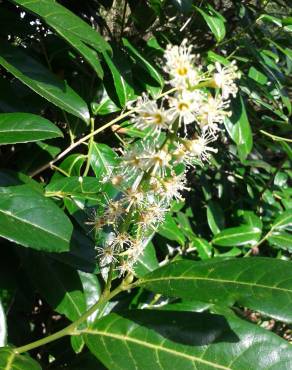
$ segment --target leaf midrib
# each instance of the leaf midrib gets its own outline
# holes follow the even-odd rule
[[[189,355],[185,353],[176,351],[173,349],[161,346],[162,345],[156,345],[128,336],[114,333],[110,333],[103,331],[96,330],[90,329],[85,329],[81,331],[86,334],[101,335],[120,340],[124,342],[125,341],[131,342],[141,346],[148,347],[148,348],[169,353],[173,355],[187,359],[193,362],[199,362],[208,366],[212,367],[216,369],[228,370],[232,370],[231,368],[212,362],[205,360],[200,357]]]
[[[1,209],[0,208],[0,213],[3,213],[6,217],[10,217],[14,218],[19,221],[25,223],[34,227],[37,229],[38,229],[45,232],[50,235],[52,235],[57,238],[68,243],[68,240],[63,238],[59,235],[54,233],[47,229],[45,229],[41,227],[36,224],[29,222],[26,220],[18,217],[14,214],[9,211],[10,212],[5,212],[5,210]]]
[[[264,285],[265,284],[252,283],[240,281],[236,281],[225,279],[218,279],[206,277],[202,277],[180,276],[166,276],[168,277],[163,276],[165,277],[155,278],[151,278],[143,281],[137,282],[137,286],[141,286],[146,285],[151,282],[160,281],[168,281],[168,282],[172,280],[194,280],[194,281],[198,280],[213,281],[219,283],[225,283],[243,285],[250,286],[267,289],[276,290],[292,293],[292,289],[280,288],[280,287]]]
[[[214,238],[213,240],[214,242],[219,240],[238,237],[238,236],[242,236],[258,234],[261,231],[257,228],[252,229],[254,230],[243,232],[237,233],[219,236]]]

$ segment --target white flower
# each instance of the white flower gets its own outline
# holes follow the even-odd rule
[[[124,152],[121,158],[121,163],[119,169],[123,176],[133,177],[137,177],[141,172],[150,170],[152,167],[152,174],[158,173],[164,176],[166,167],[169,167],[169,163],[171,159],[171,155],[167,151],[162,149],[158,150],[153,140],[148,140],[146,141],[140,141],[137,145],[133,145],[129,150]]]
[[[122,175],[123,176],[127,176],[130,178],[134,176],[136,177],[141,172],[146,170],[147,168],[145,165],[146,163],[144,159],[142,158],[143,154],[143,147],[133,144],[128,150],[123,151],[123,155],[120,158],[120,164],[117,169]]]
[[[169,102],[170,108],[168,112],[171,117],[172,121],[179,119],[179,126],[184,126],[185,136],[187,133],[186,126],[190,124],[196,120],[196,116],[201,105],[205,95],[202,91],[198,90],[191,91],[183,90],[180,94],[176,94],[176,96],[172,98],[172,97],[169,98]]]
[[[107,202],[107,208],[103,216],[106,220],[107,225],[114,224],[120,219],[125,211],[124,209],[121,201],[115,201],[111,199],[106,196]]]
[[[118,267],[117,268],[118,272],[119,270],[119,277],[120,277],[128,273],[135,275],[133,274],[135,274],[133,266],[133,261],[130,259],[122,259],[120,262]]]
[[[193,65],[194,60],[195,56],[192,52],[192,46],[186,46],[187,40],[185,39],[180,46],[174,45],[168,45],[164,54],[165,59],[166,63],[164,67],[164,71],[168,73],[171,78],[169,82],[172,85],[179,88],[182,88],[188,85],[194,85],[198,83],[199,79],[199,69],[195,69]]]
[[[168,213],[169,208],[165,203],[165,201],[156,197],[151,196],[151,199],[149,199],[151,203],[148,203],[139,213],[137,224],[141,227],[143,231],[150,230],[148,229],[156,230],[157,226],[164,221],[165,215],[167,211]]]
[[[207,162],[210,156],[210,153],[217,153],[218,150],[214,148],[209,146],[208,144],[216,140],[216,138],[212,135],[208,133],[203,133],[203,135],[196,139],[190,140],[186,140],[184,144],[185,148],[189,151],[186,153],[186,157],[189,161],[190,160],[194,158],[198,158],[203,161],[206,160]]]
[[[142,240],[140,239],[135,239],[137,240],[133,240],[131,245],[129,249],[127,250],[125,254],[127,254],[128,258],[128,261],[130,261],[134,264],[138,259],[141,254],[143,253],[144,249],[144,245]]]
[[[154,151],[148,156],[147,161],[147,167],[152,168],[152,172],[151,173],[153,177],[156,173],[163,177],[166,175],[166,168],[170,168],[170,162],[172,157],[171,156],[167,150],[161,149],[162,150]]]
[[[97,257],[99,258],[100,262],[100,266],[103,267],[110,265],[113,262],[117,262],[117,258],[115,256],[115,249],[111,245],[107,245],[103,247],[95,247],[95,248],[97,251]]]
[[[148,136],[149,135],[158,136],[162,129],[169,130],[169,122],[168,118],[167,113],[162,107],[158,108],[156,101],[149,99],[146,94],[141,95],[143,96],[137,99],[136,107],[135,110],[136,114],[132,116],[131,120],[134,124],[134,126],[141,130],[150,129]]]
[[[231,94],[234,98],[238,92],[238,88],[234,81],[235,80],[239,78],[240,78],[240,74],[236,65],[236,61],[233,61],[230,65],[223,67],[221,66],[219,62],[216,62],[215,65],[217,71],[214,75],[214,80],[216,87],[220,88],[222,91],[222,95],[223,99],[227,99]]]
[[[205,131],[208,129],[210,133],[215,134],[218,130],[218,124],[223,123],[226,116],[230,116],[230,112],[225,109],[229,108],[230,101],[222,99],[221,95],[216,95],[214,98],[210,95],[206,101],[202,103],[198,113],[197,120],[202,130]]]
[[[173,176],[167,178],[162,180],[162,192],[161,196],[163,197],[169,202],[173,199],[179,200],[183,200],[181,193],[182,192],[186,190],[190,190],[190,189],[186,187],[187,180],[185,171],[183,174],[177,175],[173,174]]]
[[[130,236],[130,235],[125,232],[119,233],[118,231],[115,236],[112,238],[110,246],[116,251],[118,252],[122,251],[125,247],[130,247],[132,244],[132,240]]]
[[[136,207],[137,208],[142,208],[145,203],[145,196],[144,192],[138,189],[128,188],[123,193],[122,203],[126,206],[128,207],[124,210],[127,212],[129,212],[132,206]]]
[[[181,143],[175,143],[177,148],[174,152],[173,156],[175,160],[175,163],[183,163],[187,166],[195,167],[195,164],[200,164],[201,161],[208,161],[211,153],[217,153],[217,149],[210,147],[208,144],[216,140],[216,136],[208,132],[203,132],[202,136],[198,137],[197,139],[189,140],[185,140]]]

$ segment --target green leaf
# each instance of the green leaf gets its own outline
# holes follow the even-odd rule
[[[292,303],[292,263],[286,261],[269,258],[258,257],[256,258],[247,258],[222,260],[218,259],[197,262],[186,260],[174,262],[158,269],[150,273],[138,281],[136,285],[161,294],[173,297],[179,297],[185,299],[197,299],[204,302],[215,303],[219,302],[224,305],[231,305],[235,302],[255,310],[284,322],[292,322],[292,312],[290,308]]]
[[[239,156],[241,161],[243,161],[251,151],[253,146],[253,140],[252,133],[246,112],[245,106],[242,97],[240,97],[233,101],[233,112],[231,118],[225,117],[225,126],[230,136],[234,141],[237,145]]]
[[[183,302],[166,304],[156,308],[160,310],[173,311],[182,311],[187,312],[185,311],[192,312],[203,312],[209,310],[211,310],[214,305],[209,303],[199,301],[195,300],[186,300],[188,301],[183,301]]]
[[[207,53],[208,62],[209,61],[213,63],[218,62],[223,65],[226,66],[228,66],[230,63],[230,61],[221,55],[220,55],[216,53],[211,50]]]
[[[133,57],[136,62],[145,70],[153,80],[157,82],[160,87],[162,88],[164,84],[164,81],[160,73],[141,55],[137,49],[136,50],[127,39],[123,38],[123,44],[127,49]]]
[[[39,116],[33,114],[23,113],[0,113],[0,144],[11,144],[36,141],[58,137],[62,137],[63,135],[61,131],[52,123],[46,119]]]
[[[6,347],[2,347],[4,348],[0,348],[0,368],[4,370],[42,370],[40,366],[37,362],[26,355],[20,355],[15,353],[12,348]]]
[[[105,115],[116,112],[121,110],[108,95],[107,91],[104,88],[102,91],[102,95],[100,100],[98,103],[94,102],[91,105],[92,111],[94,115]]]
[[[145,310],[134,310],[120,313],[112,313],[96,322],[93,327],[84,330],[86,343],[92,353],[108,368],[112,370],[125,369],[131,370],[138,369],[148,370],[157,369],[197,369],[236,370],[251,369],[264,370],[288,369],[292,360],[292,350],[290,344],[273,333],[230,315],[226,317],[208,313],[204,313]]]
[[[219,233],[213,238],[212,243],[221,246],[226,247],[239,246],[248,244],[252,244],[256,243],[259,239],[261,235],[261,229],[252,226],[245,225],[241,226],[232,228],[228,228]]]
[[[97,52],[89,47],[81,40],[78,37],[64,29],[65,28],[58,27],[57,33],[58,32],[60,36],[61,36],[78,52],[82,55],[85,59],[93,68],[97,75],[100,79],[103,79],[104,75],[103,70],[99,61],[99,56]]]
[[[202,16],[217,40],[217,42],[219,42],[223,40],[226,34],[225,24],[224,24],[226,21],[224,17],[218,12],[209,4],[207,4],[207,5],[204,9],[197,7],[195,7],[199,12]]]
[[[39,293],[51,306],[54,310],[61,314],[64,314],[69,320],[74,321],[78,319],[86,310],[86,304],[81,282],[80,278],[76,270],[45,255],[32,253],[24,257],[25,265],[26,270],[32,281]]]
[[[239,210],[238,213],[239,216],[242,217],[244,223],[245,223],[255,229],[263,230],[262,229],[263,225],[261,220],[253,211],[243,210]]]
[[[139,256],[138,260],[135,265],[134,270],[135,270],[135,274],[139,277],[141,277],[154,270],[159,267],[158,260],[157,260],[155,248],[152,242],[149,242],[145,248],[144,247],[143,253]]]
[[[257,21],[261,20],[265,22],[273,23],[278,26],[281,27],[282,25],[281,19],[278,18],[267,14],[262,14],[257,20]]]
[[[83,336],[71,336],[70,339],[71,346],[73,350],[76,354],[81,353],[84,347],[85,343],[83,338],[81,337]]]
[[[79,276],[82,283],[86,304],[87,309],[88,309],[94,305],[99,299],[101,294],[101,288],[100,283],[96,275],[91,273],[87,273],[82,271],[78,271]],[[93,322],[98,314],[98,310],[88,317],[87,321],[89,322]]]
[[[217,234],[224,228],[225,224],[224,214],[220,206],[217,202],[210,200],[207,205],[207,215],[208,225],[215,236]]]
[[[197,250],[199,256],[202,260],[209,259],[212,255],[212,247],[205,239],[196,237],[194,237],[191,239],[194,246]]]
[[[167,214],[164,221],[161,225],[158,230],[158,233],[164,237],[170,240],[177,241],[180,245],[184,245],[185,241],[185,237],[181,230],[180,230],[173,217],[169,214]]]
[[[285,250],[289,250],[287,251],[292,252],[292,236],[290,233],[286,232],[277,232],[275,233],[274,233],[266,239],[271,243],[271,244],[279,248]]]
[[[71,177],[54,180],[47,185],[45,195],[48,196],[55,196],[63,198],[69,196],[83,196],[89,198],[96,199],[100,188],[100,181],[94,177],[81,177],[73,176]]]
[[[13,2],[38,15],[42,18],[59,33],[59,29],[64,29],[79,38],[87,44],[90,45],[98,51],[102,52],[106,50],[111,51],[110,46],[97,31],[92,28],[79,17],[55,1],[49,0],[34,0],[30,1],[24,0],[13,0]]]
[[[111,47],[96,30],[92,29],[89,25],[80,18],[58,3],[50,0],[26,1],[28,0],[12,0],[17,4],[39,16],[62,37],[76,50],[81,54],[94,69],[99,77],[103,78],[103,72],[96,51],[100,52],[111,51]]]
[[[1,236],[24,246],[39,250],[54,252],[61,252],[69,250],[73,227],[69,219],[57,205],[51,200],[46,198],[38,192],[28,185],[18,185],[20,186],[0,187],[0,234]]]
[[[279,230],[288,228],[292,226],[292,210],[288,210],[286,211],[285,211],[280,215],[277,217],[273,224],[272,229],[275,230]]]
[[[76,176],[80,177],[81,175],[81,169],[83,165],[86,160],[86,155],[80,154],[74,154],[67,156],[64,160],[58,167],[64,171],[68,176]],[[53,175],[51,179],[51,182],[56,180],[58,179],[62,179],[64,178],[64,174],[60,174],[62,173],[56,171]]]
[[[6,344],[7,330],[6,323],[6,319],[3,305],[2,304],[1,299],[0,301],[0,347],[4,346]]]
[[[252,68],[251,66],[248,73],[248,77],[249,77],[255,81],[262,85],[266,85],[266,84],[268,81],[268,79],[266,75],[265,75],[257,69],[256,68],[252,66]]]
[[[126,103],[134,98],[134,93],[133,89],[130,85],[131,76],[131,72],[130,67],[127,62],[124,55],[116,49],[113,58],[110,57],[107,52],[103,53],[104,58],[111,72],[113,78],[113,82],[115,89],[115,93],[116,93],[121,107],[125,107]]]
[[[60,108],[80,118],[88,124],[90,116],[87,105],[81,97],[72,89],[68,85],[65,81],[60,80],[52,73],[41,64],[28,55],[19,47],[14,47],[6,43],[2,42],[0,46],[0,64],[17,78],[34,91],[46,99]]]
[[[90,160],[91,165],[97,179],[102,180],[104,180],[104,178],[109,176],[112,172],[113,167],[117,164],[118,157],[116,153],[108,146],[105,144],[94,143],[92,148],[92,152]]]
[[[94,241],[86,236],[82,233],[75,229],[73,234],[69,252],[59,253],[52,253],[51,256],[56,259],[71,266],[75,269],[87,272],[98,273],[99,271],[98,265],[96,257],[96,251],[94,248]]]

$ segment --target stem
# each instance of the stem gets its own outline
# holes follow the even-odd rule
[[[70,142],[72,145],[74,142],[74,140],[75,138],[71,128],[70,123],[68,119],[67,115],[65,111],[62,111],[66,124],[67,122],[69,132]]]
[[[35,176],[46,169],[51,167],[52,163],[53,164],[62,158],[78,146],[97,134],[101,132],[107,128],[111,126],[117,122],[127,117],[132,114],[135,110],[136,109],[132,109],[126,112],[127,113],[122,114],[109,122],[80,139],[74,143],[73,143],[66,149],[62,152],[54,159],[48,163],[42,166],[30,174],[31,178]],[[161,94],[155,99],[159,99],[168,94],[177,90],[177,88],[173,88]]]
[[[277,141],[281,141],[292,142],[292,139],[285,138],[278,136],[274,135],[263,130],[260,130],[261,133],[271,138],[272,140]]]
[[[88,151],[86,167],[83,174],[84,177],[87,176],[88,173],[90,168],[90,161],[92,153],[94,141],[94,137],[92,136],[91,136],[89,142],[89,147]],[[92,118],[90,119],[91,127],[91,135],[94,132],[94,118]]]
[[[262,245],[265,240],[272,234],[273,229],[271,229],[261,240],[250,248],[250,250],[242,257],[247,257],[252,253],[253,249],[257,248],[261,245]]]
[[[46,344],[61,338],[68,335],[77,335],[81,333],[78,330],[78,326],[81,324],[97,310],[112,298],[122,291],[128,289],[123,282],[115,289],[111,293],[110,291],[112,276],[113,268],[112,264],[111,267],[106,285],[104,290],[98,301],[90,308],[78,319],[63,329],[53,334],[23,346],[14,349],[14,352],[17,354],[23,353]]]
[[[51,167],[51,169],[55,170],[59,172],[65,176],[68,177],[70,177],[69,173],[68,173],[62,169],[52,164]]]

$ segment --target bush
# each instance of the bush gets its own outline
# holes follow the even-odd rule
[[[0,180],[0,235],[3,239],[0,266],[0,368],[25,370],[50,369],[90,370],[103,369],[289,369],[292,358],[291,341],[292,303],[291,168],[290,128],[292,51],[289,47],[292,28],[291,1],[242,1],[138,0],[30,1],[14,0],[0,2],[0,137],[2,166]]]

